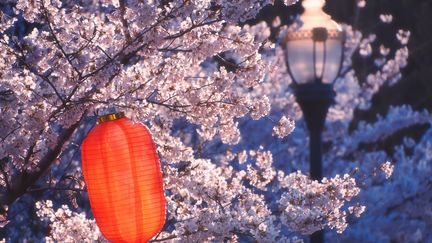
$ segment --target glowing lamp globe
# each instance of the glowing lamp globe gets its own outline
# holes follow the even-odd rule
[[[160,232],[165,222],[165,201],[160,163],[157,155],[156,148],[150,133],[146,127],[139,123],[133,123],[121,113],[107,115],[99,118],[99,123],[89,134],[85,139],[82,146],[82,165],[84,177],[93,214],[100,229],[105,238],[112,242],[146,242]]]
[[[321,83],[328,84],[332,84],[339,74],[343,58],[344,39],[344,34],[340,26],[327,15],[322,9],[325,4],[325,0],[305,0],[301,3],[305,10],[300,19],[303,24],[298,30],[289,32],[286,36],[284,44],[285,46],[285,58],[289,74],[296,84]]]

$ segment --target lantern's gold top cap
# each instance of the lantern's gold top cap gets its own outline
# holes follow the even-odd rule
[[[125,117],[125,113],[123,112],[119,112],[117,113],[113,113],[105,115],[98,117],[98,123],[102,123],[110,121],[112,121]]]

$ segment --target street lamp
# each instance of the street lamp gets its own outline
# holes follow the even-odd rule
[[[325,4],[325,0],[305,0],[301,3],[305,10],[300,18],[303,24],[298,30],[287,33],[284,43],[286,65],[293,82],[292,86],[296,99],[302,110],[310,135],[310,175],[313,180],[322,180],[322,132],[329,106],[334,102],[335,93],[333,89],[333,83],[339,75],[343,59],[344,39],[344,34],[339,25],[330,18],[322,9]],[[311,236],[311,242],[324,242],[323,231],[318,231]]]

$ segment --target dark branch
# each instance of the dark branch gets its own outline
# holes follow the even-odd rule
[[[62,151],[62,148],[64,145],[71,137],[75,131],[79,126],[82,120],[85,117],[86,113],[85,111],[80,120],[79,120],[74,124],[60,133],[55,147],[48,151],[42,159],[38,163],[38,170],[30,171],[22,171],[19,175],[15,176],[13,181],[11,181],[10,185],[11,187],[9,192],[4,193],[0,193],[0,213],[4,213],[3,211],[5,207],[13,203],[17,199],[27,192],[28,188],[34,185],[39,178],[45,173],[54,161],[58,158]]]

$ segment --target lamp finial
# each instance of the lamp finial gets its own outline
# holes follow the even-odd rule
[[[332,20],[330,16],[323,11],[323,7],[325,6],[325,0],[303,0],[302,5],[306,11],[302,14],[300,18],[303,23],[302,29],[312,29],[322,27],[328,30],[332,29],[336,29],[340,30],[340,27]]]
[[[321,10],[323,8],[325,4],[325,0],[305,0],[302,2],[302,6],[306,9],[304,10]]]

